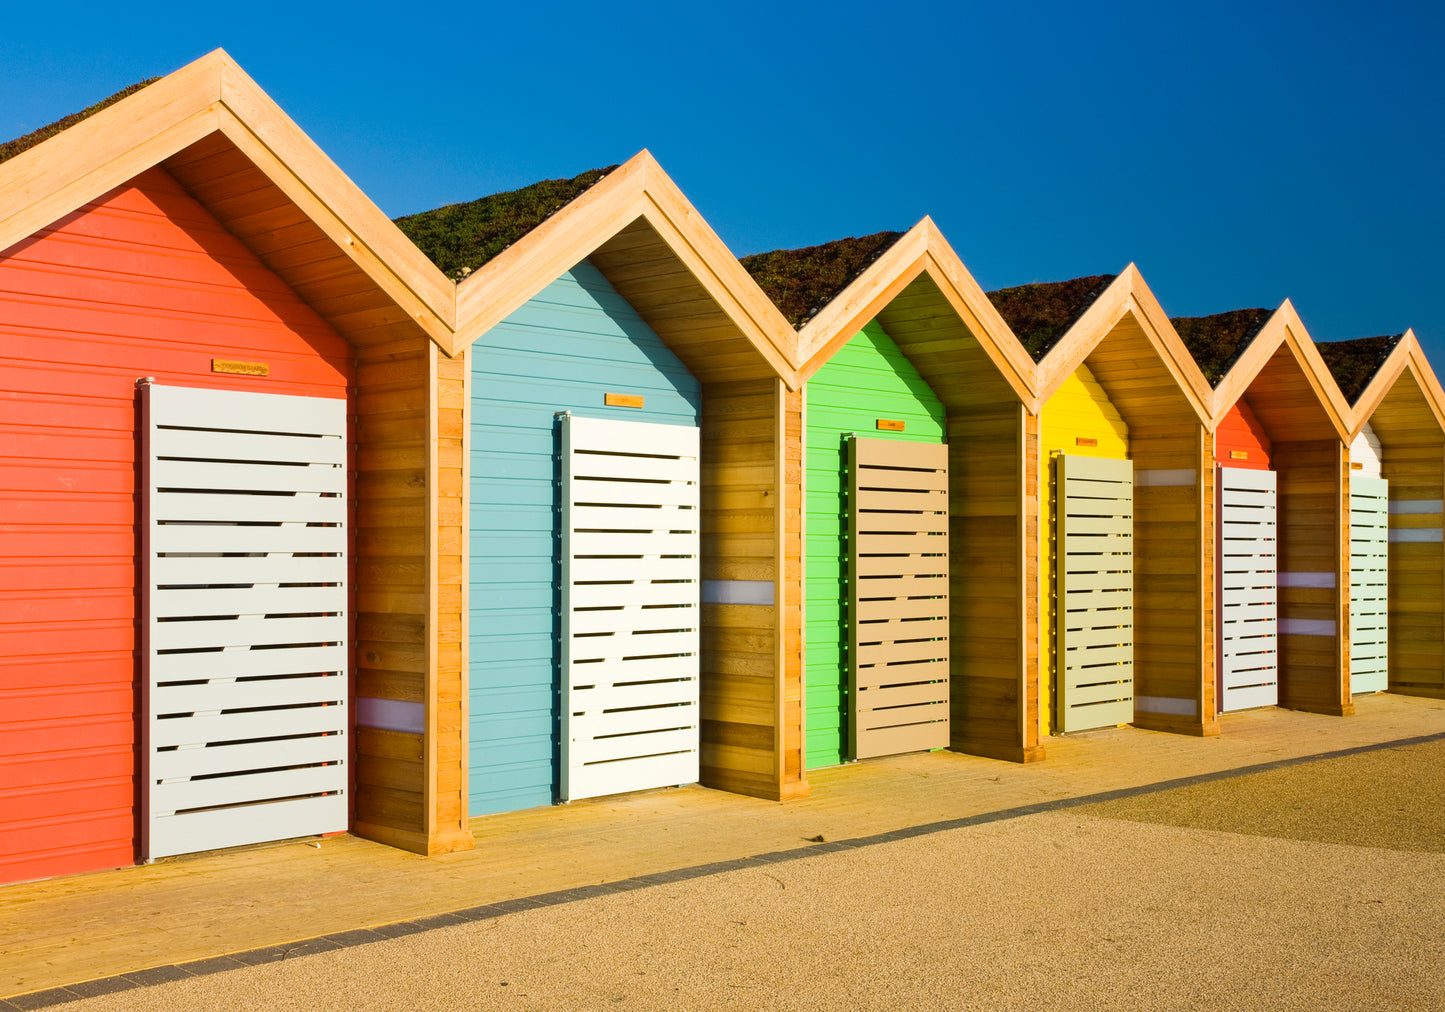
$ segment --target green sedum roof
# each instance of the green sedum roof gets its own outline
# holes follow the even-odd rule
[[[397,218],[395,222],[404,234],[451,279],[459,281],[481,267],[594,185],[618,166],[611,166],[587,171],[569,179],[545,180],[525,187]]]
[[[776,250],[743,257],[740,262],[795,329],[800,329],[900,239],[904,232],[885,231],[862,237],[851,237],[805,248]]]
[[[996,290],[986,294],[1020,342],[1037,363],[1100,296],[1118,275],[1095,275],[1059,282],[1037,283]]]
[[[160,79],[159,77],[153,77],[132,85],[78,112],[74,113],[23,136],[0,145],[0,164],[58,134]]]
[[[1318,342],[1316,346],[1347,401],[1353,406],[1385,361],[1404,335],[1398,334],[1329,342]]]
[[[1273,314],[1272,310],[1259,308],[1230,311],[1209,316],[1172,318],[1172,323],[1211,387],[1217,387],[1237,359],[1259,333]]]

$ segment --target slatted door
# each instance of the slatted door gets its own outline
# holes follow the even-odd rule
[[[1351,528],[1350,625],[1351,691],[1357,693],[1384,691],[1388,686],[1387,660],[1388,572],[1388,483],[1386,479],[1352,473],[1350,478]]]
[[[692,782],[698,780],[700,711],[699,430],[693,427],[566,416],[563,421],[562,558],[562,752],[560,797],[569,800]]]
[[[850,754],[857,759],[945,747],[949,744],[949,637],[948,454],[946,445],[863,438],[849,440],[852,526],[850,546]]]
[[[348,724],[346,403],[342,400],[154,386],[144,388],[144,611],[145,717],[143,777],[144,855],[149,858],[342,830],[348,826]]]
[[[1276,472],[1220,466],[1218,470],[1218,540],[1219,634],[1218,657],[1220,710],[1224,712],[1273,705],[1278,703],[1278,628]]]
[[[1057,725],[1064,733],[1131,722],[1133,718],[1133,508],[1132,463],[1127,460],[1061,455],[1057,458],[1056,493],[1056,589]]]

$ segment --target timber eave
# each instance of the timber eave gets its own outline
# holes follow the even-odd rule
[[[796,390],[796,333],[653,157],[645,148],[457,284],[457,329],[451,354],[469,346],[578,262],[595,253],[622,230],[641,219],[652,229],[742,336],[748,347],[766,363],[766,371]]]
[[[381,290],[438,344],[446,345],[455,317],[455,298],[450,283],[397,228],[223,50],[217,49],[0,165],[0,250],[6,249],[209,136],[221,134],[294,203]]]

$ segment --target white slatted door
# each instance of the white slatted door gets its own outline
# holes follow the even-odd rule
[[[1276,472],[1220,466],[1218,470],[1219,630],[1218,665],[1221,713],[1278,704],[1278,628]]]
[[[1056,589],[1055,612],[1057,661],[1058,727],[1064,733],[1126,723],[1133,721],[1133,478],[1131,461],[1060,454],[1057,460],[1056,491]]]
[[[850,492],[852,523],[850,554],[850,753],[858,759],[948,747],[949,741],[949,585],[948,446],[857,437],[849,440]]]
[[[1351,528],[1350,624],[1351,691],[1357,693],[1385,691],[1388,686],[1387,658],[1388,626],[1388,483],[1386,479],[1366,476],[1354,471],[1350,476]]]
[[[348,582],[345,400],[151,386],[144,388],[144,641],[143,853],[147,859],[348,828]]]
[[[567,416],[562,424],[562,733],[560,798],[570,800],[694,782],[698,779],[700,711],[699,430],[694,427]]]

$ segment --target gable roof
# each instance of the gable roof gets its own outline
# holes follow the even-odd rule
[[[1316,347],[1346,400],[1353,406],[1380,368],[1384,365],[1390,354],[1405,335],[1399,334],[1316,343]]]
[[[1287,298],[1239,353],[1214,390],[1214,413],[1216,425],[1240,399],[1259,389],[1263,393],[1248,400],[1253,411],[1273,440],[1320,438],[1323,431],[1332,430],[1340,439],[1347,439],[1353,414],[1292,304]]]
[[[1206,379],[1213,386],[1217,386],[1232,365],[1263,328],[1273,314],[1272,310],[1261,308],[1235,310],[1201,317],[1173,317],[1171,322]]]
[[[1044,356],[1102,294],[1115,279],[1116,275],[1096,275],[1055,282],[1035,283],[990,291],[987,296],[1009,325],[1016,338],[1038,363]]]
[[[396,218],[395,223],[437,267],[449,277],[460,280],[481,267],[619,166],[611,166],[589,170],[571,178],[545,180],[523,187]]]
[[[861,237],[848,237],[809,247],[775,250],[742,257],[741,263],[795,329],[800,329],[903,236],[902,232],[884,231]]]
[[[64,117],[16,139],[0,144],[0,164],[71,127],[160,79],[152,77],[122,89],[114,94],[77,112]]]
[[[284,281],[352,342],[381,342],[420,331],[442,345],[451,337],[454,321],[453,287],[395,226],[223,51],[217,50],[164,77],[92,107],[58,131],[0,163],[0,250],[5,250],[155,166],[163,167]]]
[[[1384,442],[1399,441],[1435,446],[1445,444],[1445,393],[1415,334],[1408,329],[1399,338],[1358,397],[1355,403],[1351,431],[1352,439],[1368,422]]]

